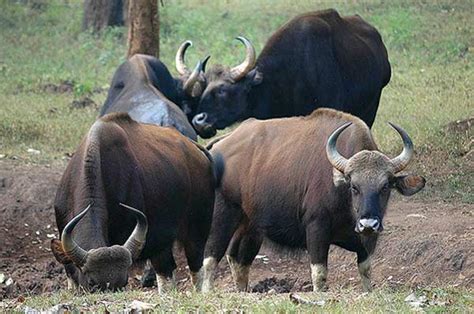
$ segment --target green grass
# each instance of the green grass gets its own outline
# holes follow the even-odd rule
[[[241,61],[244,51],[234,37],[244,35],[251,39],[259,52],[267,38],[282,24],[294,15],[307,11],[334,7],[344,14],[358,14],[378,28],[388,49],[393,73],[391,82],[384,90],[374,129],[375,136],[382,150],[393,155],[400,149],[400,140],[385,122],[392,121],[404,127],[413,138],[418,153],[413,168],[428,178],[428,189],[418,197],[423,197],[474,202],[473,190],[474,175],[465,156],[473,132],[458,134],[445,131],[445,125],[452,121],[474,116],[473,91],[474,82],[473,55],[474,30],[471,26],[473,3],[469,1],[418,2],[410,1],[365,1],[337,2],[302,0],[295,6],[284,0],[238,1],[179,0],[165,3],[161,9],[161,58],[174,73],[174,54],[180,43],[186,39],[192,39],[195,45],[189,50],[187,58],[190,66],[207,54],[212,54],[211,63],[235,64]],[[110,28],[101,37],[81,32],[82,1],[50,1],[41,11],[15,1],[0,0],[0,154],[30,162],[52,162],[75,150],[81,138],[99,114],[96,109],[71,109],[70,104],[74,99],[89,96],[100,106],[105,99],[107,87],[115,69],[124,60],[126,52],[126,28]],[[65,80],[74,81],[73,93],[55,94],[44,92],[44,84],[57,84]],[[27,152],[28,148],[38,149],[42,154],[32,155]],[[106,89],[94,94],[97,88]]]
[[[396,289],[382,288],[368,294],[363,294],[357,291],[348,289],[333,291],[326,293],[298,293],[297,295],[307,300],[314,301],[325,301],[324,306],[319,306],[304,304],[295,304],[290,301],[289,294],[254,294],[217,292],[210,294],[202,294],[189,291],[185,292],[172,292],[160,297],[156,291],[141,292],[136,290],[116,293],[83,294],[79,295],[66,291],[38,296],[28,297],[21,303],[11,303],[10,309],[22,310],[28,307],[34,309],[48,309],[58,304],[67,304],[78,310],[89,311],[117,311],[124,311],[134,299],[156,305],[155,311],[186,312],[233,312],[242,311],[254,313],[289,313],[301,312],[322,313],[385,313],[390,312],[409,313],[417,310],[403,300],[413,291],[403,288]],[[473,291],[461,288],[427,288],[414,291],[417,296],[426,296],[427,304],[422,308],[429,313],[467,313],[473,310],[474,302]]]

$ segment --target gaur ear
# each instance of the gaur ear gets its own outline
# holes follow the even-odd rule
[[[64,252],[61,241],[57,239],[52,239],[51,242],[51,248],[52,252],[56,259],[56,260],[62,264],[67,264],[72,263],[72,261],[66,253]]]
[[[333,169],[333,181],[335,186],[337,187],[344,184],[348,183],[349,180],[348,179],[343,173],[338,170],[334,168]]]
[[[256,69],[258,68],[255,68],[251,70],[246,76],[250,81],[250,83],[253,87],[254,86],[261,84],[263,80],[263,74]]]
[[[402,194],[402,195],[409,196],[413,195],[420,191],[425,185],[426,181],[422,176],[414,175],[406,175],[404,176],[397,176],[394,185],[398,192]]]

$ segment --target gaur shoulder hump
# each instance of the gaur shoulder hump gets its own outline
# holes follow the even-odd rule
[[[101,117],[99,121],[106,122],[114,122],[118,124],[121,124],[126,123],[131,124],[136,123],[129,115],[128,113],[124,112],[118,112],[114,113],[111,113]]]
[[[338,120],[350,122],[354,125],[365,130],[369,131],[369,129],[365,122],[359,118],[348,113],[329,108],[319,108],[312,112],[308,117],[310,119],[323,119],[327,120],[329,119],[334,120]]]
[[[293,19],[292,21],[296,22],[300,22],[300,23],[305,21],[309,22],[313,22],[320,21],[318,22],[340,21],[343,19],[342,18],[338,12],[336,10],[332,9],[326,9],[328,10],[317,11],[305,13],[298,16]]]

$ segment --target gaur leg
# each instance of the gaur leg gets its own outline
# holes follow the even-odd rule
[[[248,291],[249,287],[249,273],[252,262],[259,251],[263,240],[263,236],[254,230],[249,230],[245,227],[241,226],[235,234],[230,245],[229,253],[227,256],[227,260],[231,269],[232,276],[236,287],[238,291]]]
[[[321,221],[314,221],[308,225],[306,229],[306,235],[307,249],[310,255],[311,271],[311,277],[313,285],[313,291],[327,291],[327,272],[328,274],[327,265],[328,255],[330,244],[330,230],[328,230],[329,222]]]
[[[160,294],[175,288],[175,274],[176,264],[173,255],[172,251],[172,247],[167,247],[167,248],[160,250],[158,254],[154,256],[151,260],[151,262],[157,274],[156,276],[157,282],[158,290]]]
[[[78,278],[79,274],[79,271],[77,267],[73,266],[72,262],[69,264],[65,264],[65,268],[67,277],[66,276],[67,285],[67,289],[71,291],[80,291],[80,287],[76,281],[72,278]]]
[[[206,245],[203,264],[201,271],[202,285],[202,291],[207,292],[212,290],[216,267],[224,255],[230,241],[242,218],[242,209],[237,205],[226,202],[221,193],[217,192],[216,197],[212,225],[210,234]]]
[[[150,261],[151,260],[147,260],[145,265],[143,268],[143,274],[141,279],[141,283],[142,287],[151,287],[155,285],[156,281],[156,273]]]
[[[190,222],[188,226],[187,238],[183,241],[185,253],[190,271],[192,281],[197,291],[201,291],[202,287],[202,274],[200,270],[203,265],[203,259],[205,246],[207,241],[211,225],[212,216],[211,215],[212,210],[209,210],[209,218],[202,217],[199,221]],[[205,211],[202,215],[206,215]]]
[[[358,270],[360,275],[363,289],[365,292],[369,292],[372,290],[371,275],[371,256],[367,254],[367,253],[364,248],[362,252],[362,250],[358,252],[357,253]]]
[[[74,281],[72,278],[67,277],[67,289],[74,292],[80,290],[78,285]]]
[[[368,292],[372,290],[371,275],[371,253],[368,253],[366,246],[364,246],[360,240],[359,236],[355,235],[351,238],[347,239],[343,242],[339,243],[335,243],[339,246],[350,251],[357,253],[357,257],[358,269],[361,280],[362,286],[364,291]],[[373,240],[368,246],[372,252],[375,247],[375,240]]]

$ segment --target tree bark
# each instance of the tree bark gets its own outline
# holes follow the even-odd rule
[[[159,58],[159,10],[157,0],[129,0],[129,9],[128,22],[129,26],[128,39],[128,52],[127,57],[129,58],[137,53],[151,55]]]
[[[124,0],[84,0],[83,31],[91,28],[93,32],[98,33],[108,26],[124,26]]]

